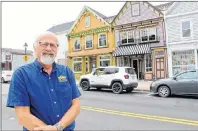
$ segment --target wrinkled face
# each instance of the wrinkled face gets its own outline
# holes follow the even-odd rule
[[[40,61],[44,64],[49,65],[53,63],[57,54],[58,48],[58,41],[55,35],[51,34],[47,34],[43,35],[37,38],[34,48],[35,50],[35,54],[39,61]]]

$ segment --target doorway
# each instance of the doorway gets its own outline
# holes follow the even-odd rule
[[[164,64],[164,58],[156,58],[156,78],[158,79],[165,78]]]
[[[133,63],[132,64],[135,71],[137,75],[137,79],[139,79],[139,64],[138,59],[133,59],[132,61]]]

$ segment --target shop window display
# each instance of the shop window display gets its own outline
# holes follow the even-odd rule
[[[173,52],[172,59],[173,71],[173,75],[175,75],[179,73],[184,72],[188,70],[194,70],[195,68],[195,57],[194,50],[190,50],[186,51],[183,51]]]

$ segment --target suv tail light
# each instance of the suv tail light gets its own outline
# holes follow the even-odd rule
[[[129,75],[124,75],[125,80],[126,79],[129,79]]]

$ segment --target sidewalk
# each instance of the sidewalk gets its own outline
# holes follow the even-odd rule
[[[138,87],[133,90],[138,91],[149,91],[150,89],[150,85],[152,82],[153,81],[149,81],[139,80],[138,83]],[[77,79],[76,83],[78,87],[79,85],[79,83]]]

